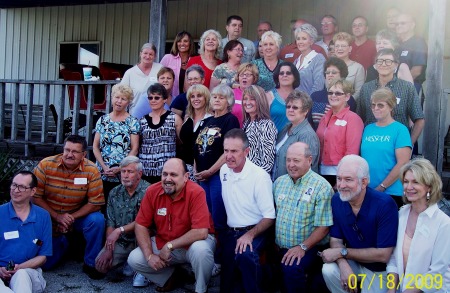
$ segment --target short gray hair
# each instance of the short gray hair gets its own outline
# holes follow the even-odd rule
[[[222,51],[223,50],[222,45],[222,38],[219,32],[213,29],[208,29],[210,30],[205,31],[202,35],[199,42],[199,53],[200,55],[204,54],[204,50],[205,40],[208,35],[211,34],[215,35],[215,36],[217,39],[218,43],[218,47],[215,53],[215,57],[216,59],[220,59],[220,54]]]
[[[156,46],[152,43],[144,43],[140,50],[141,53],[144,49],[150,49],[154,51],[154,52],[156,56],[157,51]]]
[[[204,70],[201,66],[197,64],[193,64],[188,68],[186,70],[186,77],[193,71],[197,71],[203,80],[205,76],[205,72]]]
[[[266,40],[266,39],[270,37],[271,38],[274,40],[278,48],[278,53],[281,49],[282,42],[282,38],[281,35],[276,32],[272,31],[266,31],[261,37],[261,41],[263,44]]]
[[[136,169],[138,172],[143,170],[143,166],[138,157],[129,155],[131,156],[129,156],[125,157],[121,162],[120,164],[120,168],[126,167],[131,164],[136,164]]]
[[[339,163],[337,167],[338,172],[340,171],[339,170],[342,165],[355,164],[357,165],[357,177],[361,180],[365,177],[370,183],[370,179],[369,166],[366,160],[363,158],[357,155],[351,154],[352,155],[347,155],[342,158]]]
[[[295,38],[297,38],[297,36],[300,32],[304,32],[308,34],[312,39],[313,43],[315,43],[318,37],[318,33],[316,28],[312,25],[308,23],[306,23],[302,25],[295,30]]]
[[[214,88],[211,93],[211,96],[220,95],[226,97],[228,105],[227,109],[228,109],[229,113],[233,107],[235,103],[234,93],[233,92],[231,88],[227,85],[223,84],[220,84]],[[212,103],[212,98],[211,101]]]

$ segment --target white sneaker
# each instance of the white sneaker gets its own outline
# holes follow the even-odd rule
[[[220,274],[221,270],[221,264],[218,264],[214,263],[212,270],[212,275],[210,276],[214,277],[218,276]]]
[[[149,283],[145,276],[139,273],[135,273],[135,274],[133,278],[133,287],[146,287],[150,284]]]
[[[133,276],[134,272],[134,270],[127,264],[129,263],[125,263],[124,267],[123,265],[123,269],[122,271],[123,275],[127,276],[128,277]]]

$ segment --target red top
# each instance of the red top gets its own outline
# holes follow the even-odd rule
[[[349,56],[350,59],[359,63],[363,66],[367,72],[367,68],[375,64],[376,49],[374,40],[369,39],[362,44],[363,45],[357,46],[354,41],[353,43],[352,41],[352,50]]]
[[[156,236],[155,234],[157,248],[160,249],[168,242],[182,236],[192,229],[208,228],[210,234],[214,233],[213,222],[207,206],[205,191],[197,184],[189,180],[175,200],[172,200],[170,196],[165,194],[160,182],[153,184],[148,188],[144,197],[142,200],[140,209],[136,218],[136,223],[146,227],[156,227]]]
[[[294,42],[282,48],[282,49],[279,56],[281,60],[286,61],[293,63],[301,54],[301,53],[297,46],[295,42]],[[324,49],[320,46],[316,44],[312,44],[310,48],[317,52],[321,54],[327,59],[327,54]]]
[[[214,70],[215,69],[209,69],[204,63],[200,55],[199,56],[191,57],[188,62],[187,67],[188,68],[193,65],[195,64],[199,65],[204,69],[205,73],[205,80],[204,84],[209,90],[211,77]],[[216,59],[217,61],[217,65],[223,63],[222,60]]]

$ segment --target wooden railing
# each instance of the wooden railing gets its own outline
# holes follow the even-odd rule
[[[109,114],[111,107],[111,87],[119,81],[112,80],[104,81],[72,81],[22,80],[0,79],[0,142],[24,144],[24,157],[30,156],[30,147],[37,145],[47,145],[53,147],[62,145],[64,140],[64,120],[68,117],[72,116],[72,134],[77,134],[80,128],[80,113],[86,114],[86,138],[89,146],[92,146],[93,135],[92,131],[95,126],[93,122],[94,116],[94,85],[105,85],[105,92],[106,106],[104,112]],[[81,86],[87,86],[87,110],[80,110]],[[73,108],[69,110],[69,97],[68,90],[69,86],[74,86],[73,103]],[[52,113],[50,105],[54,105],[54,112]]]

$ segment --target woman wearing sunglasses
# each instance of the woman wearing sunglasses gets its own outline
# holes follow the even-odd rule
[[[360,117],[355,113],[351,111],[347,103],[353,92],[352,84],[348,80],[341,79],[331,81],[328,88],[328,101],[331,108],[320,120],[317,132],[320,142],[320,174],[334,187],[336,183],[337,166],[340,160],[345,156],[351,154],[359,154],[362,133],[364,128],[364,125]]]
[[[169,96],[167,89],[162,85],[157,83],[150,86],[147,92],[149,105],[152,111],[140,119],[140,125],[141,129],[140,140],[139,158],[143,166],[143,174],[142,178],[150,183],[155,183],[161,180],[161,174],[164,163],[169,159],[175,157],[176,153],[176,143],[182,123],[181,118],[164,107]]]

